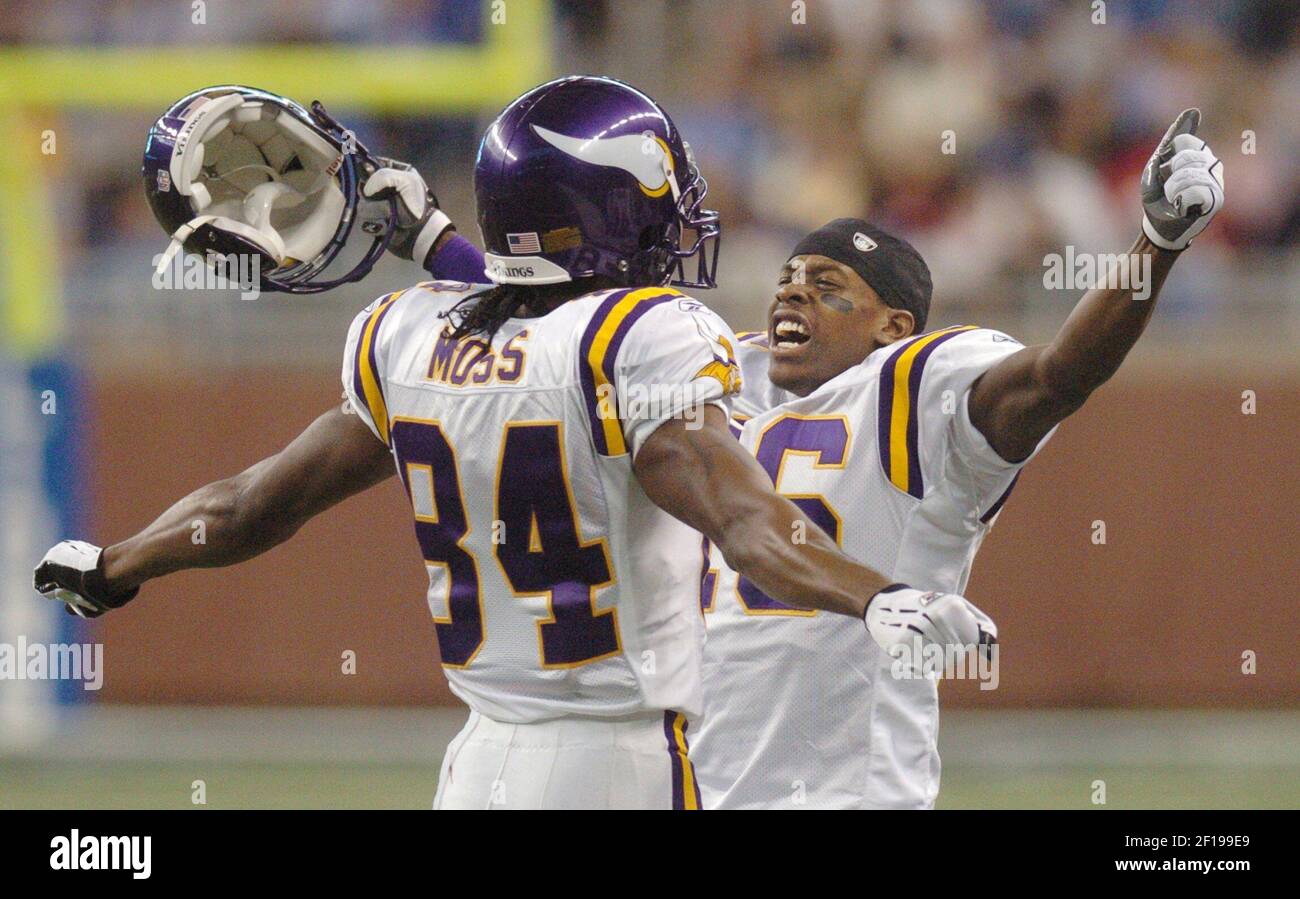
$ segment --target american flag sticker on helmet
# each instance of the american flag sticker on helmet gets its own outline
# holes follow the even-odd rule
[[[507,233],[508,246],[511,253],[517,255],[530,255],[540,253],[541,249],[539,238],[537,232],[526,232],[522,233]]]

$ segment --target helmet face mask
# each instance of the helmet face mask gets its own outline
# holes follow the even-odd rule
[[[376,235],[364,257],[346,275],[330,280],[316,280],[344,248],[358,217],[361,181],[379,165],[352,135],[315,102],[310,112],[287,98],[243,86],[221,86],[203,89],[176,102],[150,129],[142,167],[147,199],[156,218],[173,239],[158,268],[163,270],[182,248],[212,261],[214,256],[253,255],[259,258],[262,289],[294,293],[316,293],[365,276],[385,250],[397,226],[397,199],[389,200],[386,220],[366,227]]]
[[[622,286],[657,286],[666,282],[689,287],[713,288],[720,226],[716,212],[702,208],[707,189],[688,148],[667,114],[650,97],[615,79],[583,76],[559,79],[533,89],[510,104],[485,133],[476,162],[475,186],[489,278],[498,283],[541,285],[601,275]],[[686,262],[697,260],[693,279],[687,279]]]
[[[695,288],[716,288],[716,269],[720,245],[721,224],[719,214],[715,211],[702,208],[709,187],[695,165],[689,144],[684,144],[690,167],[690,173],[678,204],[678,220],[683,227],[694,234],[694,240],[685,249],[681,245],[683,236],[680,232],[668,250],[675,261],[676,277],[671,281],[674,285]],[[685,269],[686,261],[693,258],[697,261],[695,277],[687,280]]]

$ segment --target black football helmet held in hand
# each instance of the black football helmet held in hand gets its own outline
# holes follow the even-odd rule
[[[155,216],[173,241],[157,266],[162,272],[182,249],[205,257],[257,254],[263,290],[311,294],[363,278],[385,251],[398,225],[397,199],[389,199],[377,218],[362,225],[374,238],[363,258],[344,275],[327,280],[317,280],[344,247],[359,216],[362,182],[382,165],[316,101],[309,110],[284,97],[248,87],[231,85],[206,88],[178,100],[155,123],[148,134],[142,169],[147,199]]]

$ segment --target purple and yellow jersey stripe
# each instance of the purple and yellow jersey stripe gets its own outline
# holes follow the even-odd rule
[[[656,306],[685,295],[667,287],[616,290],[602,301],[586,327],[579,346],[579,366],[582,388],[596,448],[601,455],[610,456],[624,455],[628,451],[619,412],[616,407],[616,363],[619,350],[628,332],[642,316]]]
[[[703,808],[698,785],[693,764],[689,757],[689,748],[686,737],[688,725],[686,717],[680,712],[666,711],[664,717],[664,729],[672,766],[672,806],[674,810],[699,810]]]
[[[700,608],[702,614],[712,611],[716,597],[718,570],[710,568],[711,556],[711,544],[707,537],[701,537],[702,565],[700,579]]]
[[[744,425],[750,420],[750,417],[742,414],[733,412],[728,424],[730,430],[734,437],[739,440],[741,438]]]
[[[764,349],[769,349],[768,336],[768,331],[742,331],[736,332],[736,337],[740,342],[745,343]]]
[[[376,357],[377,336],[384,318],[404,291],[398,291],[389,295],[378,303],[365,322],[359,340],[354,362],[353,385],[355,394],[364,401],[377,431],[384,442],[388,443],[389,423],[387,407],[382,388],[382,379],[379,374]]]
[[[885,362],[882,368],[879,389],[878,440],[882,465],[886,478],[902,491],[918,499],[924,496],[918,432],[920,413],[918,403],[925,364],[939,345],[967,331],[975,330],[977,326],[959,326],[929,333],[909,340]]]

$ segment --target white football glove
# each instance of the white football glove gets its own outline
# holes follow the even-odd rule
[[[904,646],[910,647],[918,637],[924,645],[934,644],[955,649],[978,648],[986,653],[997,641],[997,629],[990,617],[960,595],[918,590],[902,584],[895,584],[881,590],[868,603],[864,619],[868,631],[879,646],[892,657]]]
[[[448,216],[438,208],[438,200],[417,170],[406,163],[388,159],[380,159],[384,166],[368,176],[362,187],[362,194],[369,199],[384,200],[395,194],[399,201],[398,227],[388,249],[401,258],[415,261],[424,267],[437,240],[452,223]]]
[[[120,607],[135,598],[139,591],[138,587],[115,593],[109,589],[102,570],[102,548],[82,541],[63,541],[50,549],[34,571],[34,588],[46,598],[65,603],[67,612],[86,618],[93,618]]]
[[[1195,136],[1200,120],[1200,109],[1192,108],[1183,111],[1169,128],[1143,171],[1141,182],[1141,196],[1144,208],[1143,232],[1155,245],[1169,250],[1182,250],[1205,228],[1224,203],[1223,166],[1201,138]]]

